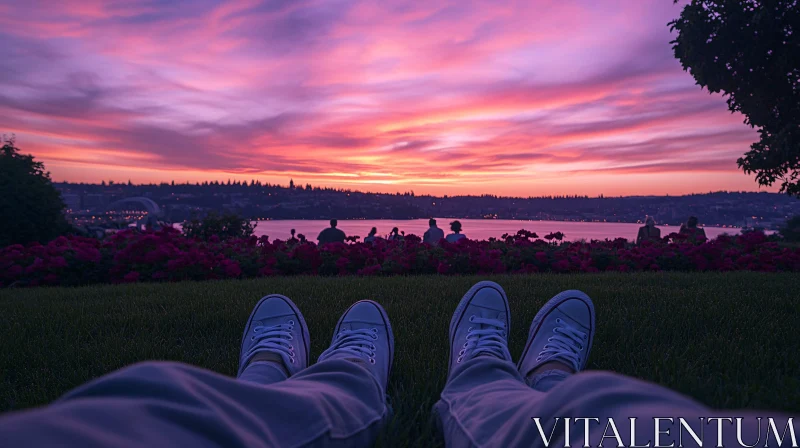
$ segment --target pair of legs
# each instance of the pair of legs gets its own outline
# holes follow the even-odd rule
[[[394,354],[394,339],[386,311],[374,301],[360,301],[351,306],[338,321],[330,347],[309,367],[309,334],[301,311],[286,297],[275,295],[264,297],[256,306],[244,329],[237,380],[180,363],[152,362],[134,365],[81,386],[47,407],[0,417],[0,446],[151,446],[246,446],[250,447],[301,446],[370,446],[391,414],[386,402],[386,389]],[[582,373],[594,338],[595,316],[592,301],[580,291],[566,291],[551,299],[532,321],[526,346],[517,363],[513,363],[507,344],[511,321],[506,293],[494,282],[480,282],[460,302],[450,322],[450,352],[447,384],[433,410],[447,446],[640,446],[796,446],[794,421],[774,415],[771,428],[764,414],[722,413],[710,410],[689,399],[659,386],[605,372]]]

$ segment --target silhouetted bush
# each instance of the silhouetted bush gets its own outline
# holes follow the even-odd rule
[[[786,241],[793,242],[800,242],[800,214],[790,219],[779,229],[779,233]]]
[[[225,240],[233,238],[249,238],[253,233],[256,225],[244,218],[235,214],[224,214],[222,215],[212,212],[201,219],[195,218],[183,224],[183,233],[190,238],[197,238],[205,241],[216,240]]]
[[[32,155],[21,155],[13,139],[5,139],[0,150],[0,247],[17,243],[22,244],[33,242],[44,243],[68,232],[70,227],[63,213],[65,206],[59,193],[52,184],[49,174],[44,169],[43,163],[35,161]]]
[[[57,238],[46,244],[14,245],[0,249],[0,286],[75,285],[102,283],[196,280],[294,275],[451,275],[479,275],[547,272],[568,273],[609,271],[624,272],[659,271],[727,271],[800,272],[800,247],[789,247],[770,240],[764,233],[754,231],[739,235],[722,235],[705,243],[649,241],[636,245],[624,239],[554,244],[530,237],[533,232],[521,231],[502,240],[480,241],[462,239],[456,243],[441,242],[437,247],[424,243],[416,235],[407,235],[403,241],[378,240],[373,243],[329,243],[319,246],[310,242],[269,241],[266,237],[230,238],[225,241],[212,237],[206,241],[186,237],[172,227],[156,231],[122,231],[102,240],[74,236]]]

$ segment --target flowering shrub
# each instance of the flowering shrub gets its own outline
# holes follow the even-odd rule
[[[744,270],[775,272],[779,271],[800,272],[800,248],[781,247],[758,231],[735,236],[724,235],[701,244],[693,243],[673,236],[636,246],[624,239],[584,242],[551,243],[526,230],[487,241],[462,240],[454,244],[443,241],[437,246],[426,245],[416,235],[406,235],[403,241],[378,240],[373,244],[358,243],[354,238],[348,243],[332,243],[321,246],[300,240],[284,241],[254,237],[223,240],[214,236],[204,240],[184,236],[174,229],[167,228],[156,232],[123,231],[103,240],[73,236],[58,238],[46,244],[14,245],[0,249],[0,286],[73,285],[151,281],[197,280],[285,275],[337,275],[470,274],[556,272],[719,271]],[[556,233],[552,239],[559,240],[564,234]]]
[[[238,238],[247,238],[253,235],[255,228],[257,224],[236,214],[218,214],[213,212],[202,218],[194,218],[188,221],[183,224],[183,232],[186,236],[199,239],[208,240],[212,237],[216,237],[221,239]]]

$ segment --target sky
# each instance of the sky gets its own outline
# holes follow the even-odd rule
[[[672,55],[668,23],[682,10],[670,0],[523,0],[519,1],[271,0],[0,0],[0,133],[15,134],[18,147],[43,161],[55,181],[94,182],[105,180],[143,182],[259,179],[263,182],[323,185],[366,191],[530,196],[556,194],[607,195],[678,194],[724,190],[759,190],[755,180],[737,169],[736,161],[757,138],[757,133],[728,111],[723,96],[702,90]]]

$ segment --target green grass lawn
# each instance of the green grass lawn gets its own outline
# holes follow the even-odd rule
[[[310,329],[313,360],[327,347],[340,314],[355,300],[375,299],[388,311],[396,337],[396,358],[388,391],[396,414],[384,433],[391,445],[431,444],[430,410],[445,382],[449,317],[463,294],[479,277],[348,278],[282,278],[217,282],[0,290],[0,412],[45,404],[81,383],[131,363],[152,359],[169,359],[194,364],[228,375],[235,374],[242,328],[256,300],[270,292],[290,296],[303,311]],[[507,276],[491,277],[507,290],[512,310],[511,352],[516,357],[522,350],[530,322],[542,304],[563,289],[582,289],[593,298],[597,311],[597,333],[588,368],[611,370],[663,384],[715,408],[763,408],[800,413],[800,275],[740,273],[714,274],[605,274]]]

